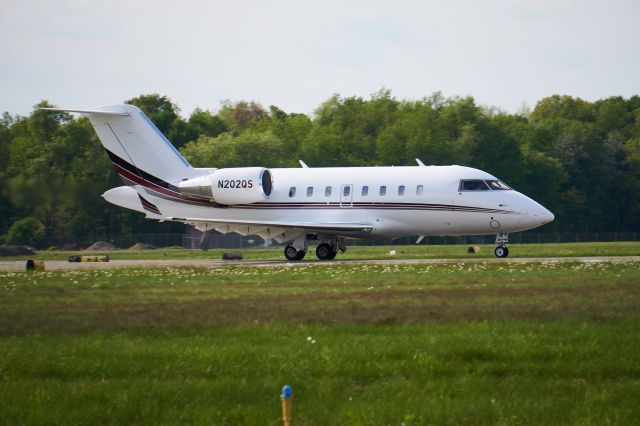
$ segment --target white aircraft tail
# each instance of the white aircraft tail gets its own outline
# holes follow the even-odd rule
[[[44,108],[42,109],[59,110],[81,113],[88,117],[101,142],[115,166],[118,173],[129,183],[141,184],[145,181],[165,187],[170,183],[175,183],[201,174],[189,164],[175,148],[140,109],[132,105],[105,106],[90,110]]]

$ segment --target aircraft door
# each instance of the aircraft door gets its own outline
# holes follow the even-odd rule
[[[352,207],[353,205],[353,185],[351,184],[344,184],[341,186],[340,199],[340,207]]]

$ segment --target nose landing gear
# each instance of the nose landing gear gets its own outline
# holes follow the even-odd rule
[[[494,251],[496,257],[501,258],[507,258],[509,251],[506,245],[508,242],[508,233],[499,233],[496,237],[496,247]]]
[[[496,257],[501,258],[505,258],[508,256],[509,252],[508,248],[505,246],[497,246],[494,251]]]

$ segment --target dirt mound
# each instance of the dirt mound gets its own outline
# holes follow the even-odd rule
[[[67,243],[69,244],[65,244],[59,247],[58,250],[67,251],[76,251],[81,250],[81,246],[76,243]]]
[[[156,249],[156,247],[152,245],[143,243],[137,243],[135,244],[128,249],[131,250],[151,250]]]
[[[7,245],[0,245],[0,256],[14,256],[29,255],[33,255],[37,253],[31,248],[27,246]]]
[[[98,241],[93,244],[84,250],[87,251],[106,251],[115,250],[116,248],[114,245],[108,242],[100,241]]]

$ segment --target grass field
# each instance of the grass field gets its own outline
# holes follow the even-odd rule
[[[402,245],[398,246],[349,246],[346,253],[338,255],[337,259],[383,259],[396,258],[403,259],[426,258],[493,258],[494,245],[479,245],[481,251],[475,255],[467,253],[468,245]],[[588,243],[529,244],[516,244],[510,245],[510,257],[591,256],[615,256],[640,255],[640,242],[590,242]],[[187,258],[200,259],[220,259],[223,252],[236,251],[242,252],[245,259],[254,260],[283,260],[283,246],[270,248],[193,250],[178,248],[167,248],[152,250],[119,250],[104,252],[91,252],[86,254],[108,254],[111,259],[179,259]],[[0,257],[1,260],[25,260],[30,258],[48,260],[66,260],[70,256],[84,253],[80,252],[53,251],[41,251],[35,256]],[[315,246],[311,245],[305,260],[315,259]],[[392,256],[388,253],[392,250],[396,250],[396,255]]]
[[[458,262],[432,265],[284,264],[273,267],[224,266],[213,269],[193,268],[133,269],[0,274],[0,424],[280,424],[278,394],[284,383],[294,386],[294,424],[395,424],[591,424],[640,424],[640,261],[503,264]]]

